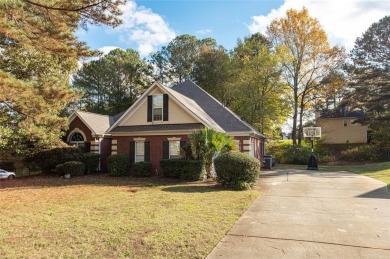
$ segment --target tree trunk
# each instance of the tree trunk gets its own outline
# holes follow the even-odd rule
[[[297,143],[297,130],[296,132],[297,126],[298,108],[298,101],[297,88],[294,88],[294,105],[293,122],[292,135],[293,145],[296,145]]]
[[[207,163],[205,164],[206,170],[206,174],[208,179],[213,177],[212,174],[212,163]]]
[[[300,147],[302,140],[303,126],[303,122],[304,106],[304,99],[305,95],[302,95],[302,97],[300,103],[299,121],[298,136],[298,144]]]

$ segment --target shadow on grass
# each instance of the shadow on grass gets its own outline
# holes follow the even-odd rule
[[[215,192],[228,191],[228,189],[227,189],[215,184],[211,185],[205,186],[194,185],[190,185],[182,186],[184,185],[175,186],[171,186],[162,188],[161,190],[167,192],[171,192],[190,193],[204,193]]]
[[[139,187],[157,187],[171,185],[177,185],[194,184],[188,182],[160,177],[146,177],[140,178],[128,176],[114,177],[107,174],[99,173],[75,177],[69,179],[61,178],[57,176],[42,174],[28,177],[18,178],[11,180],[0,180],[0,191],[5,190],[32,188],[36,189],[39,188],[49,188],[58,187],[77,186],[87,185],[102,186],[116,186]]]

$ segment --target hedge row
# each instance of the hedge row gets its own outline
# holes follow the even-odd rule
[[[336,161],[384,161],[389,160],[389,155],[387,150],[381,146],[370,144],[330,144],[316,143],[314,150],[315,155],[319,163],[324,163]],[[303,141],[301,146],[294,145],[289,141],[282,141],[278,142],[267,142],[267,154],[272,155],[276,162],[284,164],[299,164],[306,165],[311,154],[311,145],[309,142]]]
[[[107,160],[107,164],[109,173],[111,176],[123,176],[129,174],[130,164],[128,157],[124,155],[120,154],[115,154],[110,156],[109,156]]]
[[[131,169],[130,172],[132,176],[141,177],[148,177],[153,175],[152,168],[152,164],[149,162],[136,162],[138,163],[134,163],[131,165]]]
[[[171,178],[180,179],[190,181],[195,181],[203,179],[205,171],[204,169],[203,162],[198,160],[173,159],[166,159],[160,161],[160,165],[162,169],[164,177]]]
[[[85,164],[85,173],[89,174],[90,173],[97,172],[98,170],[100,158],[100,155],[96,153],[84,153],[81,159]]]
[[[92,173],[98,171],[100,156],[99,154],[91,153],[83,153],[79,148],[75,147],[62,147],[58,148],[54,148],[49,150],[40,151],[25,158],[25,162],[29,169],[36,170],[41,170],[44,172],[53,173],[57,173],[56,166],[71,161],[77,161],[81,162],[85,164],[85,171],[82,173]]]
[[[55,148],[48,150],[41,151],[31,155],[25,158],[25,161],[29,169],[37,170],[41,170],[44,172],[54,172],[57,165],[62,164],[66,162],[73,161],[81,161],[82,157],[82,153],[80,149],[76,147],[61,147],[59,148]]]
[[[70,174],[72,176],[80,176],[84,174],[85,169],[85,165],[83,162],[77,161],[70,161],[62,164],[57,165],[56,168],[56,172],[60,175]]]

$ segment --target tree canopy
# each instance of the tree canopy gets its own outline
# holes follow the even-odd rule
[[[67,127],[66,119],[59,117],[61,111],[67,104],[78,96],[70,87],[69,80],[71,73],[77,69],[77,63],[80,58],[92,55],[85,43],[79,41],[74,33],[81,26],[86,28],[88,24],[105,24],[116,27],[120,22],[116,15],[120,14],[119,5],[124,3],[124,0],[78,0],[74,1],[56,0],[51,1],[35,0],[6,0],[0,2],[0,46],[2,50],[0,57],[0,119],[2,127],[0,129],[0,151],[8,154],[21,153],[60,144],[61,130]]]
[[[307,105],[312,99],[312,94],[321,86],[320,82],[332,68],[336,66],[343,56],[343,50],[337,47],[331,47],[328,42],[327,36],[317,19],[310,16],[307,9],[304,8],[300,11],[293,9],[288,10],[285,16],[279,19],[274,19],[268,27],[267,32],[275,47],[287,50],[288,56],[282,60],[283,71],[283,75],[292,92],[293,108],[293,123],[292,136],[294,144],[300,144],[302,136],[303,120],[305,109]]]
[[[345,103],[352,108],[362,108],[365,112],[366,116],[360,120],[362,123],[369,124],[376,140],[386,142],[389,147],[390,143],[390,137],[388,131],[390,127],[390,16],[386,16],[379,21],[371,25],[365,33],[355,41],[355,45],[350,54],[352,63],[347,66],[347,70],[349,78],[349,86],[351,91]]]
[[[141,59],[138,53],[131,49],[126,50],[116,49],[100,59],[86,63],[83,66],[76,74],[72,83],[73,87],[82,91],[82,97],[78,103],[80,109],[102,114],[114,115],[125,110],[133,104],[143,92],[152,82],[152,68],[145,60]]]

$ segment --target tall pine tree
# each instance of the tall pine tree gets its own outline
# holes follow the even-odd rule
[[[350,55],[352,62],[348,68],[350,84],[352,91],[348,100],[349,106],[363,108],[366,114],[365,118],[360,121],[363,123],[368,124],[373,132],[374,140],[381,142],[390,147],[390,134],[388,129],[390,128],[390,16],[386,16],[376,23],[372,24],[364,34],[356,40],[355,45]]]
[[[119,5],[126,2],[122,0],[77,0],[73,1],[61,0],[48,1],[44,0],[5,0],[0,2],[0,46],[2,50],[0,58],[0,154],[23,154],[35,150],[57,145],[62,134],[61,130],[67,126],[66,118],[61,118],[59,114],[66,104],[77,97],[70,87],[70,74],[77,69],[78,58],[92,55],[85,43],[79,41],[75,35],[75,31],[81,26],[86,28],[88,24],[104,24],[116,27],[120,22],[116,15],[120,14]]]

